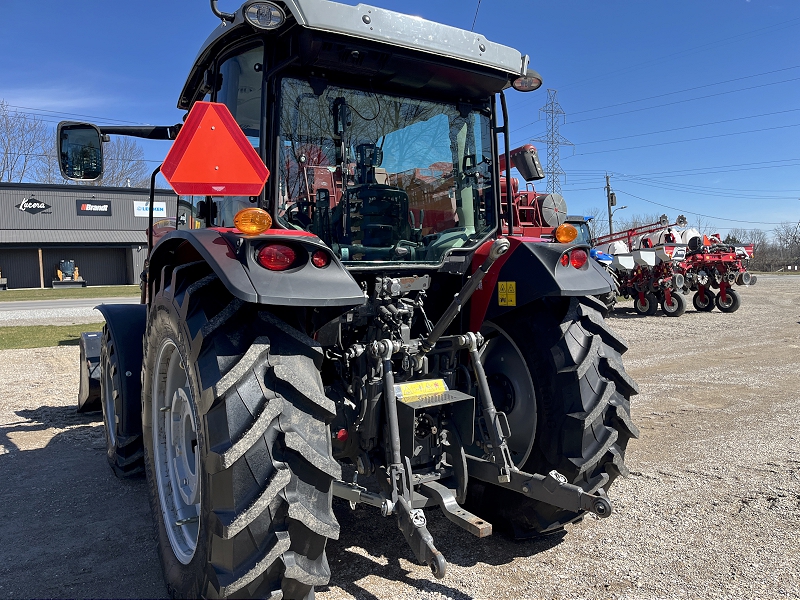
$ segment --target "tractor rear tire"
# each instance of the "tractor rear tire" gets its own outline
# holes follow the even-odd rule
[[[100,364],[101,409],[103,414],[108,462],[117,477],[126,478],[137,476],[144,472],[142,436],[138,421],[134,423],[128,422],[123,405],[123,381],[115,342],[107,325],[104,325],[102,334]]]
[[[333,402],[325,396],[319,371],[323,356],[317,343],[261,307],[233,298],[204,263],[192,263],[163,273],[164,288],[155,295],[148,319],[145,347],[142,413],[148,486],[157,542],[168,591],[172,597],[314,598],[314,586],[327,584],[331,575],[325,551],[328,539],[338,539],[339,527],[332,509],[332,481],[341,477],[341,468],[333,458],[329,425],[336,411]]]
[[[725,313],[732,313],[739,309],[741,304],[741,298],[738,292],[731,288],[726,289],[727,302],[723,302],[721,294],[715,298],[715,304],[719,310]]]
[[[682,316],[686,309],[686,301],[680,293],[673,291],[670,295],[671,299],[671,303],[667,304],[665,298],[661,303],[661,309],[667,316],[674,317]]]
[[[630,417],[630,397],[638,392],[638,387],[623,368],[621,356],[627,349],[627,343],[606,325],[603,315],[605,307],[593,297],[544,299],[486,325],[486,338],[501,336],[513,343],[527,369],[524,373],[508,374],[516,381],[532,381],[532,390],[520,390],[507,385],[505,389],[514,397],[506,402],[511,429],[510,448],[516,448],[517,465],[525,472],[545,475],[554,469],[590,494],[602,487],[605,491],[619,475],[629,475],[623,459],[629,439],[638,437],[639,432]],[[499,519],[498,525],[512,528],[516,537],[524,538],[559,530],[566,524],[581,519],[584,513],[570,511],[532,499],[502,487],[472,481],[470,485],[468,505],[488,520]],[[523,415],[532,413],[536,421],[533,439],[514,440],[514,430],[526,432],[531,430],[521,422]],[[500,389],[496,381],[499,376],[491,367],[486,375],[494,381],[493,390]],[[488,345],[484,360],[484,365],[492,366],[492,347]],[[507,356],[503,363],[512,365]],[[533,403],[534,407],[516,404]],[[528,452],[519,451],[527,446]]]
[[[634,298],[634,307],[637,313],[644,316],[654,316],[658,308],[658,301],[655,295],[649,291],[644,294],[644,301],[641,301],[638,292]]]
[[[715,304],[716,294],[706,287],[704,295],[705,295],[705,303],[701,300],[699,292],[696,292],[693,297],[693,304],[695,309],[699,312],[711,312],[713,309]]]

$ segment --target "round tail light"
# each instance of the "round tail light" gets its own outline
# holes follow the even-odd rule
[[[571,253],[571,263],[574,268],[579,269],[583,267],[586,263],[588,259],[588,255],[586,251],[581,249],[574,249]]]
[[[561,256],[560,261],[561,265],[565,267],[569,265],[570,261],[570,257],[568,252],[566,252]]]
[[[296,253],[291,247],[281,244],[269,244],[260,249],[257,256],[257,260],[260,265],[272,271],[282,271],[291,267],[295,262],[297,257]]]
[[[323,268],[327,266],[330,262],[330,257],[325,251],[321,250],[316,250],[312,255],[311,260],[313,265],[318,268]]]

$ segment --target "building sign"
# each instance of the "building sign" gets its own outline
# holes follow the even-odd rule
[[[76,199],[76,211],[78,216],[112,216],[111,202],[107,200],[81,199]]]
[[[134,201],[134,216],[139,217],[149,217],[149,201]],[[154,202],[153,210],[155,218],[161,218],[166,217],[166,202]]]
[[[36,214],[47,210],[52,207],[48,204],[31,196],[30,198],[26,198],[19,204],[15,206],[18,210],[26,212],[30,214]]]

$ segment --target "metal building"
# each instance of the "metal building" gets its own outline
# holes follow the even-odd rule
[[[149,189],[84,186],[0,183],[0,276],[7,279],[8,288],[28,288],[51,287],[60,260],[73,259],[88,285],[138,284],[147,250]],[[156,190],[154,205],[156,221],[184,223],[191,212],[191,206],[180,201],[181,214],[176,216],[177,196],[171,190]]]

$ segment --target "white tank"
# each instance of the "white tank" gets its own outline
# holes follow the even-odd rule
[[[604,253],[612,255],[621,254],[625,254],[629,253],[629,249],[627,245],[624,241],[620,240],[619,241],[615,241],[608,244],[604,245],[599,248]]]
[[[694,237],[700,237],[702,240],[702,236],[699,231],[695,228],[686,228],[681,234],[681,243],[688,244],[690,239]]]

